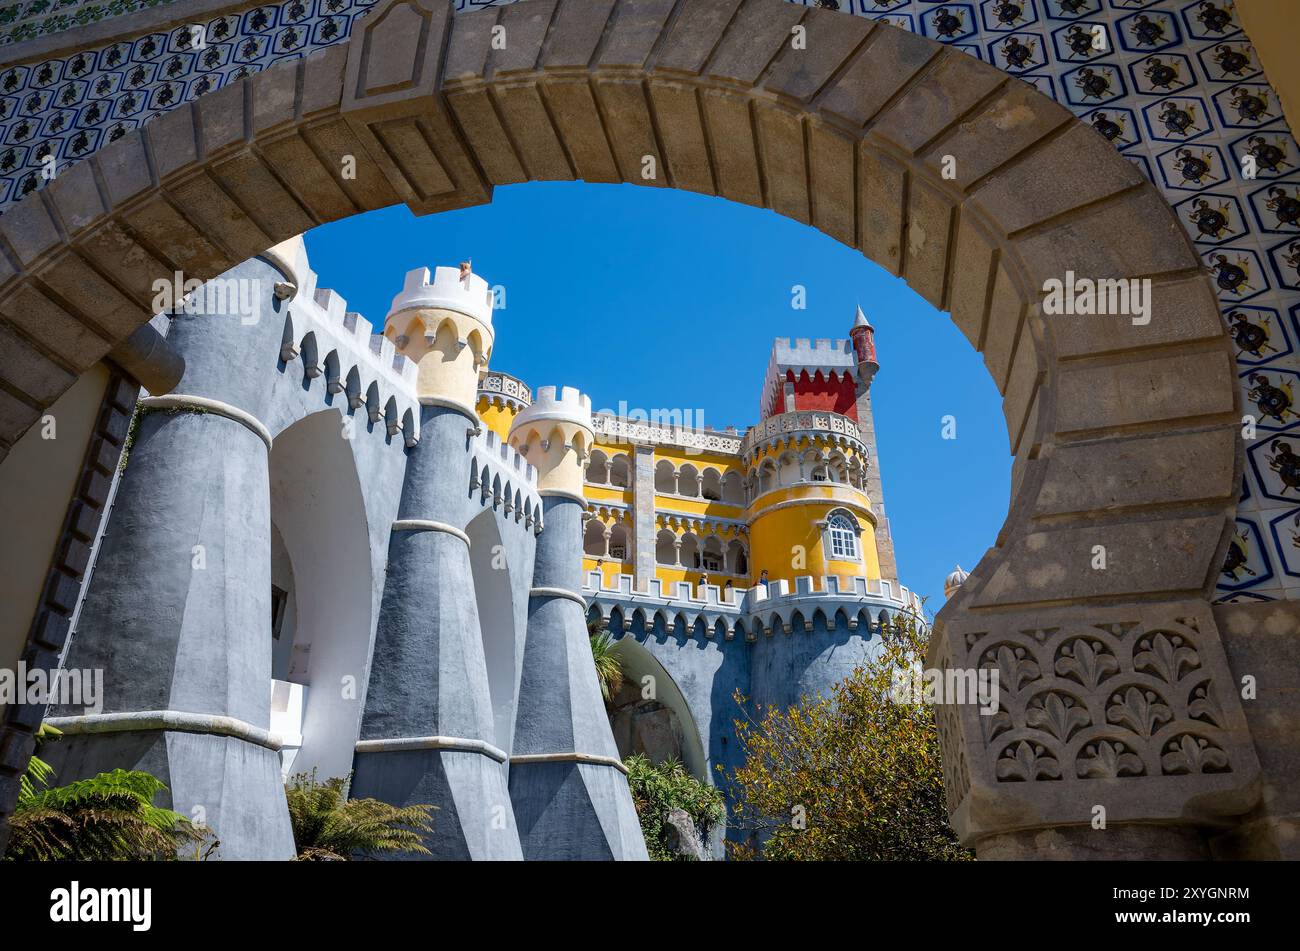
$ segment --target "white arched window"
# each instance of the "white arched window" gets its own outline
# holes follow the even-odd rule
[[[827,532],[829,536],[831,558],[838,560],[846,560],[855,561],[859,559],[857,532],[856,528],[851,520],[847,516],[840,514],[834,514],[827,520]]]

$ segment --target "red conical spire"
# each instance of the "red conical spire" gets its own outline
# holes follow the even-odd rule
[[[874,340],[874,329],[868,321],[859,304],[857,308],[855,319],[850,334],[859,364],[872,364],[878,367],[876,351]]]

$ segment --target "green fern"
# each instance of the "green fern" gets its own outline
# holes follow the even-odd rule
[[[427,855],[432,853],[424,846],[422,836],[432,831],[431,812],[437,807],[429,805],[398,807],[373,799],[347,799],[347,787],[350,777],[336,777],[318,783],[314,773],[295,775],[285,789],[299,861],[346,861],[356,857],[368,858],[376,855],[406,852]]]
[[[11,834],[5,860],[71,860],[92,861],[174,859],[179,848],[204,837],[184,815],[152,804],[158,795],[167,791],[166,785],[147,772],[118,769],[59,787],[48,787],[55,771],[35,754],[20,781],[20,795],[11,822]],[[37,736],[38,745],[56,739],[61,735],[55,728],[43,726]]]

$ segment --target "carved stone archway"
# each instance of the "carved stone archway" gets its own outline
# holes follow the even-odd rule
[[[423,214],[488,202],[497,183],[579,179],[688,189],[770,209],[822,230],[898,275],[953,320],[982,355],[1001,395],[1014,460],[1011,510],[995,544],[939,619],[931,661],[946,668],[997,667],[1004,701],[998,717],[981,717],[974,705],[944,707],[940,718],[951,812],[960,834],[986,854],[1202,854],[1202,827],[1225,827],[1254,804],[1259,769],[1208,600],[1240,486],[1235,373],[1212,289],[1181,226],[1157,190],[1095,132],[1027,85],[959,51],[881,23],[769,0],[532,0],[453,17],[448,0],[385,0],[358,27],[348,42],[249,77],[177,108],[72,167],[0,218],[0,312],[16,332],[3,340],[0,440],[8,447],[73,380],[147,320],[159,277],[209,278],[317,224],[402,202]],[[1153,310],[1145,323],[1128,316],[1049,317],[1042,310],[1045,283],[1073,274],[1091,280],[1151,280]],[[1120,835],[1084,842],[1098,803]]]

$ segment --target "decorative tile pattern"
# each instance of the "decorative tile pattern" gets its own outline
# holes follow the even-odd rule
[[[808,4],[884,21],[949,44],[1031,83],[1089,123],[1160,187],[1183,222],[1218,288],[1225,321],[1235,340],[1245,408],[1257,417],[1254,438],[1246,442],[1247,463],[1238,521],[1238,539],[1220,576],[1220,596],[1232,600],[1300,596],[1300,462],[1300,416],[1292,409],[1300,377],[1300,151],[1229,0],[801,0]],[[64,167],[170,108],[272,64],[342,41],[377,0],[288,0],[76,53],[65,59],[0,68],[0,209],[43,185],[50,170]],[[21,0],[0,8],[0,46],[138,10],[168,0]],[[501,4],[511,0],[457,0],[459,11]]]

